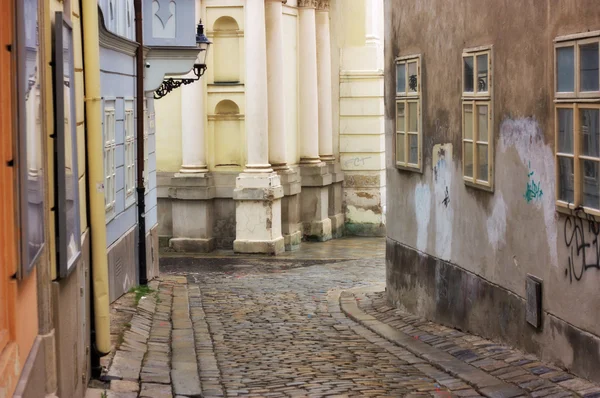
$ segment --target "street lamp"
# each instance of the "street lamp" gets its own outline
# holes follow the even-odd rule
[[[206,60],[209,48],[212,43],[207,38],[204,33],[204,27],[201,20],[197,26],[196,40],[196,44],[200,51],[197,60],[193,67],[194,78],[169,78],[164,80],[159,88],[155,91],[154,98],[159,100],[175,89],[183,85],[187,85],[199,80],[203,75],[207,69]]]

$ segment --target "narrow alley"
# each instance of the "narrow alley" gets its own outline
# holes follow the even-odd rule
[[[418,396],[459,397],[578,396],[595,397],[600,395],[600,388],[512,349],[393,310],[385,304],[383,297],[385,274],[384,240],[373,238],[361,239],[353,238],[318,244],[304,243],[302,251],[289,253],[281,258],[228,256],[226,251],[192,257],[170,253],[161,259],[162,276],[150,284],[152,291],[146,292],[134,314],[132,292],[113,304],[114,338],[119,348],[105,363],[108,368],[107,383],[88,390],[88,397],[100,396],[106,388],[106,397],[237,396],[272,397],[299,396],[380,396],[403,397]],[[125,330],[120,332],[119,321]]]

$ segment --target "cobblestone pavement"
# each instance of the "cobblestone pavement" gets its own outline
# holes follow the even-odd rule
[[[372,241],[364,240],[362,245],[355,240],[336,244],[337,260],[319,261],[317,249],[308,257],[295,262],[293,257],[279,261],[257,257],[208,257],[184,258],[176,255],[161,262],[161,278],[150,283],[155,292],[142,299],[119,343],[107,375],[115,379],[105,386],[107,398],[115,397],[228,396],[276,397],[301,396],[477,397],[483,395],[493,397],[541,396],[540,391],[549,392],[546,396],[561,397],[579,392],[595,398],[592,385],[575,384],[583,381],[535,362],[519,362],[516,351],[495,351],[482,340],[399,314],[385,305],[381,295],[360,293],[361,288],[384,290],[385,270],[382,246],[375,246]],[[396,344],[394,338],[381,332],[381,324],[403,336],[407,331],[414,343],[436,345],[433,354],[464,351],[462,359],[470,359],[466,352],[471,351],[478,357],[472,362],[477,368],[465,364],[457,371],[439,364],[409,344]],[[543,380],[553,384],[538,390],[537,380]],[[504,367],[493,367],[498,360],[506,360]],[[356,251],[361,253],[360,259],[348,260]],[[515,373],[528,365],[533,365],[526,373]],[[88,390],[90,398],[103,390]],[[487,377],[468,378],[478,372]],[[352,246],[352,250],[342,251],[344,245]],[[442,343],[454,344],[458,351]]]

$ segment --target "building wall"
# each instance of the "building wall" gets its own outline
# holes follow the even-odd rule
[[[600,326],[596,317],[600,299],[597,290],[600,276],[595,265],[583,267],[596,261],[596,223],[558,212],[555,203],[556,176],[554,154],[554,40],[556,36],[599,30],[599,10],[594,1],[582,0],[502,2],[487,0],[475,3],[458,0],[428,0],[412,4],[391,0],[386,0],[385,106],[388,192],[388,229],[387,270],[388,298],[397,306],[436,321],[509,343],[564,366],[581,375],[597,381],[600,352]],[[462,176],[462,49],[492,45],[494,178],[496,186],[492,192],[466,186]],[[421,53],[423,157],[423,173],[408,172],[395,168],[395,57]],[[542,324],[539,330],[526,323],[526,278],[528,273],[542,279]],[[575,249],[575,240],[592,244],[583,254]],[[528,192],[533,183],[542,191],[532,197]]]
[[[362,0],[349,3],[333,1],[331,15],[334,46],[338,55],[337,62],[339,66],[337,73],[339,83],[338,124],[338,143],[339,157],[344,176],[345,230],[348,235],[381,236],[385,234],[385,223],[386,184],[384,175],[385,165],[383,69],[383,9],[381,0]]]
[[[382,0],[366,0],[354,1],[349,4],[333,0],[330,6],[332,72],[334,153],[346,176],[344,193],[336,203],[345,201],[346,232],[357,235],[383,235],[385,230],[385,185],[383,89],[383,25]],[[206,98],[204,104],[207,161],[214,187],[214,203],[220,210],[235,209],[232,200],[235,178],[246,164],[246,143],[244,119],[245,107],[245,87],[244,2],[239,0],[206,0],[201,2],[203,19],[207,36],[213,43],[207,59],[208,70],[199,83],[205,85]],[[181,118],[173,116],[181,114],[182,91],[178,89],[157,102],[157,169],[159,173],[159,234],[164,245],[173,234],[172,200],[170,196],[171,178],[180,170],[182,161]],[[299,45],[297,0],[289,0],[283,6],[284,71],[286,160],[295,172],[300,159],[298,126],[299,122]],[[235,214],[227,215],[225,225],[214,225],[213,231],[217,242],[233,242],[232,227],[235,222]]]
[[[75,81],[75,119],[77,135],[77,161],[79,177],[79,220],[81,235],[81,255],[71,274],[65,278],[58,278],[56,258],[51,255],[49,264],[51,281],[46,281],[47,286],[39,291],[49,290],[50,301],[40,306],[51,315],[51,327],[40,328],[42,342],[40,351],[45,351],[46,367],[46,389],[48,393],[55,392],[59,396],[77,396],[83,393],[90,376],[90,303],[89,294],[81,294],[82,289],[88,292],[90,269],[90,254],[88,241],[90,233],[87,215],[86,154],[84,96],[84,75],[81,13],[78,1],[71,0],[66,2],[51,0],[44,2],[44,38],[46,67],[45,76],[45,129],[48,142],[47,155],[49,170],[54,164],[54,149],[50,138],[54,133],[54,125],[53,70],[49,62],[52,57],[52,29],[56,11],[62,11],[71,24],[73,31],[73,46]],[[51,253],[56,253],[56,243],[53,238],[56,233],[53,213],[50,213],[48,230]],[[47,201],[54,207],[54,196],[55,186],[54,175],[49,173]]]

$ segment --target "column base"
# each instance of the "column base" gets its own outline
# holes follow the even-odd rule
[[[283,188],[280,182],[280,177],[275,173],[241,173],[236,180],[236,188],[234,192],[234,199],[236,203],[236,238],[233,243],[234,253],[251,253],[278,254],[285,251],[284,239],[282,235],[281,210],[281,199],[283,195]]]
[[[344,233],[345,219],[344,213],[340,213],[329,217],[331,221],[332,235],[333,238],[335,239],[343,237]]]
[[[212,252],[215,248],[215,238],[209,238],[205,239],[201,238],[172,238],[169,242],[169,247],[177,252],[202,253],[207,253]]]
[[[304,239],[308,241],[316,241],[323,242],[328,241],[332,239],[332,224],[331,219],[328,218],[323,220],[307,222],[303,223],[304,227]]]
[[[187,166],[183,165],[179,171],[179,174],[205,174],[209,172],[209,171],[206,165],[194,166]]]
[[[256,254],[268,254],[275,255],[283,253],[285,250],[285,244],[284,239],[285,238],[281,237],[273,240],[248,240],[236,239],[233,243],[233,249],[235,253]]]
[[[292,233],[283,235],[285,244],[285,251],[295,251],[299,249],[300,248],[300,244],[302,240],[303,235],[301,229],[298,229],[298,230]]]

